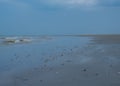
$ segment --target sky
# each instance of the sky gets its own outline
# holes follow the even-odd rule
[[[0,0],[0,35],[58,35],[65,35],[87,34],[120,34],[120,0]]]

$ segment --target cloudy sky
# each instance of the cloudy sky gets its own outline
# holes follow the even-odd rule
[[[53,34],[120,34],[120,0],[0,0],[0,35],[37,35],[42,34],[40,35],[48,34],[46,35]]]

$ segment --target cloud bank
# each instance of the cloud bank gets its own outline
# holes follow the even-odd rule
[[[30,2],[37,3],[37,4],[40,3],[40,5],[43,4],[49,5],[62,6],[70,7],[74,6],[81,7],[87,7],[102,6],[120,6],[120,0],[21,0],[23,1],[19,0],[0,0],[0,2],[9,3],[13,4],[16,5],[14,4],[19,5],[24,5],[24,7],[27,3],[28,5],[33,3]]]
[[[105,6],[112,5],[110,6],[120,5],[120,0],[46,0],[42,1],[44,0],[38,0],[48,4],[55,4],[59,5],[72,6],[86,6],[84,7],[89,6],[101,6],[99,5],[103,6],[104,4],[104,6],[107,5]]]
[[[49,3],[61,5],[67,5],[68,6],[73,5],[86,6],[92,6],[97,4],[99,0],[47,0],[46,3]]]

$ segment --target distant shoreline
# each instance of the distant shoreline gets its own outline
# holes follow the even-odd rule
[[[45,34],[46,35],[0,35],[1,36],[76,36],[87,37],[100,36],[120,36],[120,34],[71,34],[73,35],[67,34],[66,35],[64,34],[53,35],[49,35]]]

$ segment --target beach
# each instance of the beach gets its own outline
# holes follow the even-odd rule
[[[12,38],[10,36],[6,41],[6,36],[0,38],[0,86],[120,86],[120,35],[61,35],[57,36],[32,36]]]

